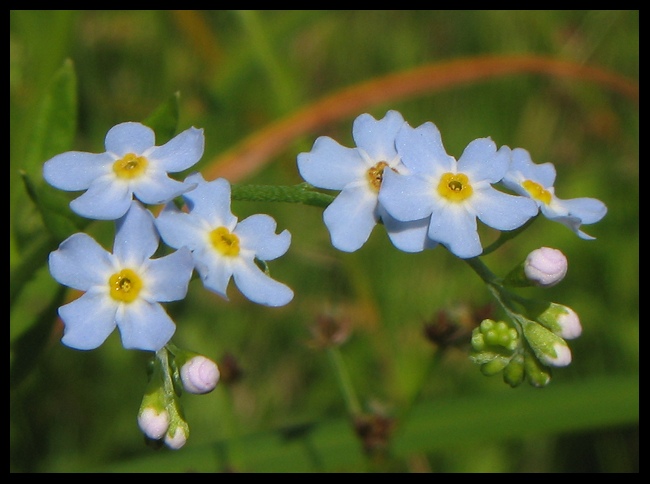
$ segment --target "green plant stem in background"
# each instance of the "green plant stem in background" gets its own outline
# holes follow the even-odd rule
[[[332,364],[335,373],[349,413],[351,417],[355,417],[361,415],[361,407],[355,392],[346,366],[338,347],[332,346],[327,349],[328,355]]]

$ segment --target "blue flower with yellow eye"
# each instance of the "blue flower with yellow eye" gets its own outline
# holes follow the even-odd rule
[[[386,172],[402,172],[405,168],[395,147],[395,139],[399,131],[407,124],[399,112],[391,110],[380,121],[368,114],[362,114],[355,119],[352,133],[356,148],[344,147],[330,137],[322,136],[317,138],[310,152],[300,153],[297,158],[298,169],[303,179],[315,187],[341,191],[323,213],[323,220],[330,234],[332,245],[341,251],[352,252],[362,247],[368,240],[376,224],[382,221],[391,241],[398,249],[408,252],[418,252],[438,245],[426,237],[428,223],[427,219],[403,221],[395,220],[382,206],[378,197],[381,190],[383,177]]]
[[[489,138],[476,139],[469,144],[457,161],[445,151],[438,128],[430,121],[416,128],[406,126],[397,134],[396,148],[408,172],[401,174],[388,169],[384,173],[382,187],[379,193],[379,201],[394,218],[404,222],[429,219],[427,235],[430,239],[447,247],[452,253],[461,258],[470,258],[482,254],[482,247],[478,232],[477,219],[497,230],[512,230],[518,228],[538,212],[536,204],[528,198],[509,194],[497,190],[493,185],[500,181],[508,169],[510,158],[510,149],[505,146],[497,150],[495,143]]]
[[[167,174],[185,170],[197,163],[204,152],[204,138],[203,129],[189,128],[161,146],[155,146],[155,135],[152,129],[137,122],[125,122],[111,128],[105,138],[106,152],[98,154],[75,151],[66,152],[55,156],[43,164],[43,177],[52,186],[65,191],[86,191],[70,202],[71,209],[78,214],[88,218],[102,220],[115,220],[126,213],[134,196],[145,204],[164,204],[193,187],[171,178]]]
[[[83,292],[79,298],[59,308],[58,312],[64,324],[63,344],[81,350],[89,350],[100,346],[117,326],[124,348],[157,351],[167,344],[175,331],[175,324],[160,303],[184,299],[193,270],[192,255],[186,247],[163,257],[151,259],[159,244],[159,236],[156,230],[152,214],[137,201],[132,201],[129,209],[124,216],[116,221],[116,230],[113,253],[108,252],[86,233],[76,233],[65,240],[49,255],[49,270],[54,279],[64,285]]]
[[[165,243],[174,248],[187,247],[191,250],[196,268],[206,288],[227,299],[227,288],[231,277],[244,296],[256,303],[268,306],[284,306],[292,300],[293,292],[288,286],[273,279],[258,265],[257,261],[263,264],[284,255],[290,246],[291,236],[287,229],[276,235],[276,222],[271,216],[264,214],[255,214],[239,222],[237,218],[231,211],[231,190],[229,182],[222,178],[207,182],[199,172],[186,177],[186,182],[197,187],[183,195],[188,207],[187,212],[178,209],[173,202],[166,205],[156,219],[156,225]]]
[[[514,148],[512,152],[512,159],[508,170],[502,181],[503,185],[520,194],[531,198],[538,206],[540,211],[546,218],[560,223],[568,227],[582,239],[591,240],[595,238],[583,232],[580,228],[582,224],[592,224],[601,220],[607,214],[607,207],[602,201],[592,198],[585,198],[561,199],[556,196],[554,185],[556,177],[556,171],[554,165],[549,162],[535,165],[528,151],[522,148]]]

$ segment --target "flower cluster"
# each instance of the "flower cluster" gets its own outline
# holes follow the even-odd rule
[[[304,180],[315,187],[341,191],[323,214],[333,246],[345,252],[356,251],[367,241],[375,225],[382,222],[392,243],[399,249],[408,252],[416,252],[442,244],[458,257],[465,259],[482,255],[483,249],[478,233],[477,220],[499,231],[511,231],[522,226],[539,212],[548,218],[566,225],[583,238],[591,238],[580,230],[581,225],[595,223],[606,214],[606,206],[598,200],[589,198],[562,200],[554,195],[555,170],[552,164],[535,165],[523,148],[498,147],[490,138],[480,138],[469,143],[458,160],[446,153],[437,127],[431,121],[413,129],[397,111],[388,111],[383,119],[377,120],[367,113],[355,118],[352,133],[357,148],[346,148],[327,136],[318,137],[311,151],[297,156],[298,169]],[[514,194],[499,190],[498,185],[511,190]]]
[[[49,257],[49,270],[56,282],[82,292],[78,298],[58,308],[64,327],[62,342],[73,349],[90,350],[98,347],[118,328],[124,348],[154,352],[149,380],[138,414],[138,425],[149,440],[177,450],[185,444],[190,432],[180,401],[181,393],[204,394],[212,391],[221,377],[217,364],[203,355],[177,347],[171,342],[176,326],[163,304],[184,299],[195,270],[205,288],[227,300],[230,281],[252,302],[269,307],[286,306],[294,297],[293,289],[271,277],[266,263],[285,255],[292,241],[287,229],[278,233],[274,218],[258,213],[240,221],[231,211],[232,186],[226,179],[205,180],[198,171],[179,181],[168,176],[192,168],[204,154],[204,130],[191,127],[161,146],[156,146],[154,131],[140,123],[126,122],[107,131],[104,153],[96,154],[73,151],[60,154],[43,163],[43,178],[51,185],[64,191],[85,191],[70,202],[70,209],[82,217],[115,222],[115,237],[111,253],[86,233],[71,234]],[[563,304],[520,297],[511,288],[556,286],[567,273],[567,259],[560,250],[544,247],[534,250],[504,277],[496,277],[478,257],[500,245],[501,238],[485,250],[479,236],[478,221],[498,231],[515,234],[540,213],[550,220],[561,223],[583,239],[594,239],[580,228],[601,220],[608,210],[602,202],[591,198],[559,199],[554,193],[555,169],[551,163],[535,165],[525,149],[499,146],[489,137],[471,141],[457,160],[445,151],[438,128],[429,121],[413,129],[398,112],[390,110],[381,120],[364,113],[355,119],[352,132],[356,147],[344,147],[328,136],[317,137],[311,150],[297,155],[297,169],[307,183],[275,192],[274,199],[324,205],[323,219],[335,248],[349,253],[360,249],[368,240],[375,226],[381,223],[395,248],[411,254],[441,246],[468,264],[483,279],[509,320],[486,319],[471,332],[471,358],[487,376],[502,372],[504,381],[514,387],[526,379],[534,386],[545,386],[550,380],[550,368],[570,365],[571,352],[566,341],[580,336],[582,329],[577,313]],[[155,258],[161,241],[167,245],[166,255]],[[339,191],[335,197],[318,193],[315,189]],[[161,205],[156,217],[148,207]]]
[[[89,350],[99,347],[117,326],[124,348],[156,352],[157,359],[168,353],[176,325],[161,304],[185,299],[194,269],[200,276],[205,288],[227,299],[227,288],[231,279],[247,298],[260,305],[279,306],[289,304],[294,292],[287,286],[273,279],[257,265],[284,255],[292,239],[288,230],[276,235],[276,223],[270,215],[256,214],[240,222],[230,209],[232,188],[225,178],[207,182],[199,173],[191,174],[180,182],[167,175],[192,168],[204,154],[203,129],[189,128],[161,146],[156,146],[154,131],[141,123],[127,122],[111,128],[105,138],[106,152],[99,154],[72,151],[57,155],[44,163],[43,178],[54,187],[68,191],[86,191],[69,203],[72,211],[84,217],[115,222],[115,236],[112,254],[86,233],[76,233],[67,238],[49,257],[50,274],[60,283],[82,292],[80,297],[58,309],[64,325],[63,343],[71,348]],[[178,448],[184,443],[189,431],[176,402],[170,394],[171,365],[159,363],[161,376],[153,379],[138,420],[145,434],[155,439],[164,437],[170,447]],[[218,379],[218,367],[202,356],[177,369],[187,392],[200,394],[210,392]],[[158,251],[161,238],[174,251],[162,257],[151,258]],[[156,218],[145,205],[165,205]],[[179,210],[173,201],[182,195],[188,211]]]
[[[511,322],[484,320],[473,332],[471,358],[487,376],[503,371],[504,380],[512,386],[518,386],[526,377],[533,386],[545,386],[550,380],[550,367],[567,366],[571,361],[571,353],[566,341],[581,335],[581,325],[575,312],[566,306],[546,301],[532,301],[515,294],[508,288],[530,286],[551,287],[559,283],[567,273],[567,259],[561,251],[547,247],[534,250],[504,278],[497,278],[477,257],[485,253],[479,236],[478,221],[501,232],[511,232],[522,228],[541,212],[547,219],[564,224],[582,239],[594,239],[581,230],[582,225],[595,223],[603,218],[607,211],[605,204],[594,198],[559,199],[554,193],[555,169],[551,163],[534,164],[528,152],[521,148],[498,147],[491,138],[479,138],[469,143],[457,161],[445,151],[438,128],[431,121],[413,129],[397,111],[389,111],[379,121],[367,113],[355,118],[352,134],[357,147],[348,149],[327,136],[318,137],[310,151],[297,155],[297,167],[303,179],[313,187],[340,191],[323,213],[323,220],[330,234],[332,245],[341,251],[352,252],[363,247],[377,223],[382,223],[394,247],[406,252],[418,252],[442,245],[473,268],[489,287]]]

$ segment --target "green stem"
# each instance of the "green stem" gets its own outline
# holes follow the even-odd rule
[[[334,196],[313,190],[314,187],[307,183],[302,183],[291,186],[267,185],[232,185],[232,190],[231,197],[233,200],[299,203],[325,208],[334,200]]]
[[[343,394],[348,410],[352,417],[357,416],[361,414],[361,408],[350,379],[348,371],[338,347],[334,346],[328,348],[328,353],[338,379],[339,385]]]
[[[521,317],[513,308],[512,301],[522,302],[522,298],[508,290],[500,283],[501,279],[496,276],[478,257],[468,259],[464,259],[467,264],[477,273],[486,284],[489,290],[493,296],[508,315],[516,324],[523,325]]]
[[[525,230],[538,218],[539,214],[529,220],[523,225],[515,230],[509,231],[501,232],[499,238],[494,242],[486,248],[483,251],[481,255],[484,256],[496,250],[506,242],[510,240]]]
[[[162,375],[163,385],[164,391],[167,398],[171,395],[173,396],[175,392],[174,391],[172,377],[170,371],[169,361],[168,356],[168,351],[167,347],[163,347],[163,348],[156,352],[156,357],[159,361],[159,365],[162,371]]]

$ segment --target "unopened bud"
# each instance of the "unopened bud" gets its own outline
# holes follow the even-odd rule
[[[203,394],[211,392],[216,386],[219,380],[220,374],[219,370],[215,362],[202,355],[196,355],[183,364],[180,370],[181,379],[185,390],[190,393],[197,394]]]
[[[529,353],[526,353],[524,359],[524,366],[527,379],[531,385],[538,388],[544,387],[551,381],[551,374],[549,369],[541,365],[535,356]]]
[[[542,247],[529,253],[524,263],[524,271],[526,278],[538,286],[545,287],[552,287],[561,281],[566,275],[568,263],[565,255],[559,250],[547,247]]]
[[[140,410],[138,417],[138,424],[143,433],[149,438],[155,440],[161,439],[165,434],[169,428],[170,420],[168,412],[165,409],[159,412],[152,407],[146,407]]]
[[[184,446],[186,442],[189,435],[189,429],[186,424],[184,425],[179,425],[172,429],[170,428],[165,436],[164,441],[167,446],[172,449],[177,450]]]
[[[496,374],[506,368],[510,360],[507,357],[499,356],[486,363],[482,364],[480,368],[482,373],[487,376],[491,376]]]
[[[578,315],[570,308],[560,304],[550,303],[547,309],[536,317],[536,320],[553,332],[563,338],[571,340],[581,336],[582,328]]]
[[[572,359],[571,352],[565,340],[541,325],[531,321],[524,326],[524,335],[537,357],[543,364],[552,366],[561,367],[569,365]]]
[[[513,388],[519,386],[523,382],[525,374],[524,365],[524,358],[521,354],[517,354],[511,359],[509,364],[504,368],[503,373],[503,380]]]

